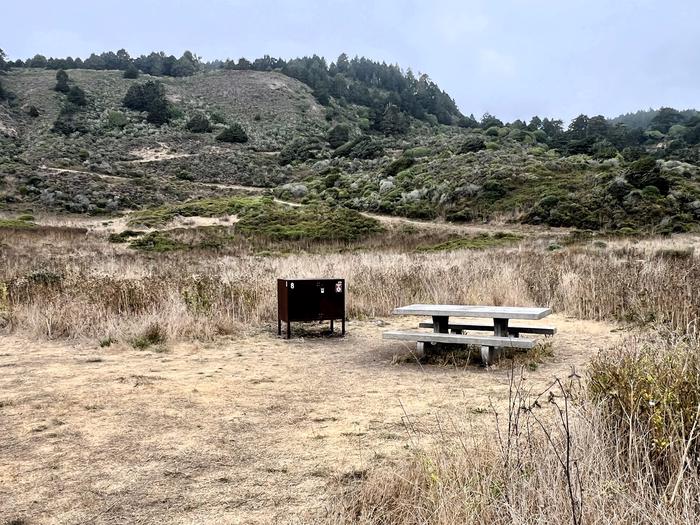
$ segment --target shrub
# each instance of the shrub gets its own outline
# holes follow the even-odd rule
[[[333,155],[337,157],[345,157],[361,159],[371,159],[379,157],[383,154],[383,148],[380,142],[370,136],[364,135],[337,148]]]
[[[642,443],[649,451],[654,461],[655,477],[662,483],[667,483],[679,468],[686,468],[685,464],[677,464],[677,458],[685,452],[687,466],[694,470],[700,467],[698,461],[700,457],[700,341],[697,334],[679,335],[673,332],[662,331],[647,340],[633,341],[614,350],[599,353],[590,366],[590,391],[593,399],[601,404],[610,422],[626,437],[622,442],[634,446],[640,443],[640,437],[644,437]]]
[[[55,91],[64,93],[68,93],[70,89],[68,82],[69,78],[67,74],[63,69],[59,69],[56,74],[56,84],[54,88]]]
[[[139,69],[133,64],[130,64],[124,72],[123,74],[123,78],[128,79],[135,79],[139,77],[140,73]]]
[[[78,86],[74,86],[69,89],[67,96],[67,101],[76,106],[82,107],[87,105],[87,100],[85,92]]]
[[[217,112],[211,112],[209,116],[210,121],[216,124],[223,124],[227,123],[225,118],[221,113]]]
[[[211,131],[211,125],[207,117],[202,113],[195,113],[186,124],[186,129],[194,133],[206,133]]]
[[[35,118],[39,116],[40,114],[38,108],[34,105],[30,105],[28,109],[28,115],[33,118]]]
[[[220,133],[217,135],[216,140],[224,142],[233,143],[244,143],[248,141],[248,137],[245,131],[238,123],[234,123],[226,128]]]
[[[165,87],[159,82],[150,80],[141,84],[133,84],[128,90],[123,100],[123,105],[132,110],[148,112],[147,121],[154,124],[159,125],[166,123],[172,118],[173,114],[172,108],[165,96]]]
[[[339,124],[330,129],[327,139],[330,146],[334,149],[344,144],[349,141],[350,135],[350,131],[348,126],[344,124]]]
[[[122,112],[118,111],[110,111],[107,118],[107,123],[110,128],[121,129],[125,127],[128,123],[128,119],[126,115]]]
[[[304,139],[298,138],[285,145],[280,152],[278,159],[279,164],[283,166],[291,163],[295,161],[300,161],[302,162],[311,159],[316,158],[317,153],[323,146],[318,139]]]
[[[394,176],[400,172],[405,170],[409,168],[415,164],[415,159],[412,157],[402,156],[391,163],[386,167],[384,171],[385,175],[390,176]]]
[[[471,135],[466,138],[464,144],[463,142],[458,151],[459,154],[463,154],[471,152],[476,152],[482,150],[486,148],[485,141],[479,136],[475,135]]]
[[[142,350],[146,349],[154,345],[165,343],[167,339],[167,335],[165,330],[159,323],[152,323],[145,328],[141,334],[140,334],[132,340],[132,347]]]

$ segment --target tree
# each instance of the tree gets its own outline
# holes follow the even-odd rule
[[[9,65],[6,61],[7,56],[5,52],[0,48],[0,71],[4,70],[9,69]]]
[[[408,129],[410,124],[405,114],[399,110],[398,106],[389,103],[385,108],[379,120],[377,128],[385,134],[388,135],[396,135],[405,133]]]
[[[137,67],[132,63],[130,63],[124,71],[123,76],[123,78],[128,79],[135,79],[139,77],[140,73]]]
[[[650,127],[652,130],[656,130],[666,134],[673,125],[678,124],[684,121],[684,116],[678,111],[669,107],[663,107],[658,110],[657,115],[651,120]]]
[[[330,146],[334,149],[348,142],[350,135],[350,131],[348,126],[344,124],[339,124],[330,129],[328,136],[328,142]]]
[[[69,89],[67,96],[67,101],[79,107],[87,106],[87,100],[85,92],[78,86],[74,86]]]
[[[150,80],[141,84],[133,84],[128,90],[123,101],[123,105],[128,108],[138,111],[144,111],[148,113],[147,118],[147,122],[159,125],[168,122],[172,116],[172,109],[165,96],[165,88],[160,82]]]
[[[248,61],[245,57],[241,57],[238,61],[238,63],[235,69],[242,70],[248,70],[252,69],[252,65],[250,61]]]
[[[36,54],[33,58],[29,60],[30,64],[28,67],[37,68],[45,68],[47,65],[47,60],[45,56],[38,54]]]
[[[191,117],[186,124],[186,129],[194,133],[206,133],[211,131],[211,126],[210,122],[206,116],[202,113],[197,113]]]
[[[487,112],[482,117],[480,125],[482,129],[487,129],[494,126],[503,127],[503,122],[499,119]]]
[[[67,93],[70,89],[68,82],[69,78],[67,74],[63,69],[59,69],[56,74],[56,84],[54,90],[58,92]]]
[[[542,120],[537,116],[533,116],[528,125],[527,128],[530,131],[536,131],[542,128]]]
[[[194,75],[199,67],[199,63],[196,57],[189,51],[185,51],[180,59],[179,59],[173,64],[171,72],[172,76],[178,77],[182,77]]]
[[[336,64],[337,69],[338,73],[344,73],[348,71],[350,67],[350,62],[349,62],[347,54],[341,53],[337,59]]]
[[[216,140],[224,142],[233,143],[244,143],[248,141],[248,137],[245,131],[238,123],[235,123],[230,126],[226,128],[218,135],[217,134]]]
[[[545,118],[542,122],[542,130],[551,138],[555,138],[560,135],[563,131],[563,121],[558,119],[551,119]]]
[[[457,124],[459,127],[466,128],[478,128],[479,124],[473,115],[465,116],[463,115],[458,119]]]

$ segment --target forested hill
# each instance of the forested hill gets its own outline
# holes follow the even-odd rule
[[[350,58],[344,53],[329,65],[325,59],[316,55],[288,60],[266,56],[251,61],[246,59],[204,62],[188,50],[180,58],[160,52],[154,52],[133,59],[125,49],[115,52],[93,53],[87,58],[47,58],[41,54],[26,60],[6,61],[6,65],[17,68],[116,70],[128,71],[131,76],[140,72],[154,76],[187,77],[202,71],[209,71],[217,69],[279,72],[303,82],[312,88],[314,96],[322,104],[328,106],[331,97],[347,102],[369,107],[376,113],[383,113],[388,106],[396,106],[401,112],[421,120],[435,119],[442,124],[458,124],[462,116],[453,100],[424,74],[417,77],[409,70],[405,72],[397,65],[376,62],[366,58]]]
[[[580,115],[567,125],[560,119],[533,117],[527,121],[505,122],[490,113],[478,119],[461,115],[451,98],[425,76],[417,78],[395,66],[342,55],[329,64],[321,57],[202,62],[191,52],[176,58],[158,52],[132,59],[125,51],[74,59],[48,59],[39,55],[26,61],[11,61],[0,55],[0,210],[46,208],[77,213],[110,214],[220,193],[223,187],[241,185],[264,187],[280,198],[418,218],[462,221],[499,219],[586,229],[680,231],[696,228],[700,220],[700,117],[697,112],[665,108],[609,119],[603,116]]]
[[[635,128],[644,130],[652,128],[653,123],[657,127],[660,125],[670,127],[677,124],[681,125],[700,115],[699,111],[692,109],[688,109],[675,112],[666,111],[665,114],[660,114],[661,110],[656,110],[651,108],[647,110],[639,110],[635,112],[624,114],[609,120],[611,125],[622,124],[630,128]]]

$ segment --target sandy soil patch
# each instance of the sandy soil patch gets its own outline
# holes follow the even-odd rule
[[[35,342],[16,336],[0,337],[0,516],[5,519],[25,519],[30,524],[113,523],[306,523],[322,519],[335,478],[363,469],[375,461],[404,454],[405,449],[437,428],[437,421],[461,421],[475,428],[492,424],[489,403],[501,406],[508,394],[508,365],[484,369],[475,364],[464,367],[422,366],[409,360],[396,364],[396,355],[409,353],[414,347],[380,339],[383,329],[414,326],[416,318],[349,322],[347,337],[277,338],[272,327],[247,336],[208,344],[179,344],[162,353],[136,350],[123,345],[104,348],[89,343]],[[566,377],[574,366],[580,371],[592,353],[615,342],[620,335],[611,324],[571,320],[556,315],[548,320],[560,329],[554,341],[554,356],[535,370],[526,372],[528,384],[537,389],[557,375]]]

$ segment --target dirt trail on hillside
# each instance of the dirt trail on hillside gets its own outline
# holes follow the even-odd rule
[[[381,459],[401,457],[412,444],[430,439],[440,421],[443,432],[450,434],[454,425],[475,431],[492,428],[491,402],[502,409],[508,399],[508,362],[487,370],[475,364],[464,367],[421,366],[410,359],[396,360],[396,355],[410,355],[413,346],[380,340],[383,329],[415,326],[416,318],[396,318],[349,323],[346,338],[311,337],[279,340],[271,327],[254,334],[203,344],[179,344],[164,353],[135,350],[126,346],[99,348],[97,344],[28,341],[16,335],[0,338],[0,516],[33,524],[189,523],[212,524],[309,523],[322,517],[338,477],[361,471]],[[574,320],[552,315],[547,321],[560,329],[553,341],[553,355],[526,376],[526,385],[535,390],[548,384],[554,376],[567,377],[574,366],[580,373],[593,353],[616,342],[620,335],[611,324]]]

